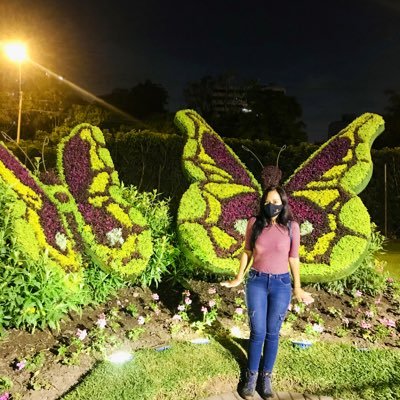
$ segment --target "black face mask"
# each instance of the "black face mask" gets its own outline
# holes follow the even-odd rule
[[[283,207],[283,205],[276,205],[271,203],[267,203],[269,204],[264,205],[263,211],[266,218],[268,218],[268,219],[276,216],[282,211]]]

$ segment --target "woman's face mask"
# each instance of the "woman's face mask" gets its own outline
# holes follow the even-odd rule
[[[265,204],[263,210],[265,216],[269,219],[276,216],[282,211],[283,207],[282,203],[281,205],[269,203],[267,204]]]

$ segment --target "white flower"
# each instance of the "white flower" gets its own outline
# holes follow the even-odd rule
[[[324,327],[322,325],[314,323],[312,327],[312,328],[315,332],[322,333],[324,331]]]
[[[107,240],[108,240],[111,246],[115,246],[117,244],[121,244],[121,246],[124,242],[124,240],[122,236],[122,228],[115,228],[110,231],[106,233]]]
[[[243,235],[245,235],[247,226],[247,220],[245,219],[239,219],[241,220],[236,220],[234,224],[234,229],[238,232]]]
[[[65,251],[67,246],[67,238],[63,233],[59,232],[57,232],[55,236],[56,243],[59,248],[63,251]]]
[[[86,329],[80,330],[82,329],[77,329],[76,336],[77,336],[79,340],[83,341],[87,336],[87,331]]]
[[[139,316],[137,321],[139,325],[143,325],[145,322],[145,318],[143,316]]]
[[[311,233],[314,229],[312,223],[311,223],[307,220],[305,220],[300,226],[300,235],[303,236]]]

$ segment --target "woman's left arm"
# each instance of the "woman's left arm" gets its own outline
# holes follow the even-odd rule
[[[289,257],[289,264],[293,281],[293,294],[295,298],[299,301],[305,302],[307,303],[311,303],[314,301],[312,298],[310,293],[303,291],[301,287],[300,274],[300,265],[299,258],[297,257]]]

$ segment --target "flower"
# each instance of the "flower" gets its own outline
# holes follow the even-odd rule
[[[137,321],[139,325],[143,325],[145,322],[145,318],[143,316],[139,316]]]
[[[186,290],[182,293],[187,297],[191,296],[190,295],[190,291],[188,290]]]
[[[366,330],[370,329],[372,325],[369,323],[368,323],[364,320],[363,319],[360,323],[360,327],[363,329],[367,329]]]
[[[245,290],[243,289],[238,289],[237,292],[239,294],[244,294],[245,292]]]
[[[216,304],[215,299],[214,301],[213,299],[208,302],[210,308],[214,307]]]
[[[16,364],[16,369],[19,371],[26,367],[27,361],[25,359],[23,359],[17,363]]]
[[[394,281],[395,280],[391,277],[388,277],[387,279],[387,283],[393,283]]]
[[[98,321],[97,319],[96,324],[100,329],[104,329],[107,323],[106,320],[104,312],[103,314],[102,312],[99,316]]]
[[[157,293],[153,293],[151,296],[153,300],[158,301],[159,299],[159,295]]]
[[[301,308],[300,306],[296,304],[293,308],[293,309],[295,313],[299,313],[301,312]]]
[[[212,287],[208,289],[208,293],[211,294],[215,294],[216,293],[216,289],[213,287]]]
[[[315,323],[314,323],[312,327],[313,331],[320,333],[322,333],[324,331],[324,327],[322,325]]]
[[[59,248],[63,251],[65,251],[67,247],[67,238],[63,233],[59,232],[57,232],[55,236],[56,243]]]
[[[350,321],[349,320],[347,317],[343,317],[345,318],[342,318],[342,322],[347,328],[348,326]]]
[[[0,396],[0,400],[9,400],[10,398],[10,393],[6,392],[5,392],[1,395]]]
[[[193,302],[192,301],[189,297],[185,297],[185,304],[189,305]]]
[[[77,336],[79,340],[83,341],[87,336],[87,331],[86,329],[80,330],[82,329],[77,329],[76,336]]]
[[[373,318],[374,314],[374,312],[369,310],[365,311],[365,314],[367,318]]]
[[[239,315],[243,315],[243,308],[239,307],[235,309],[235,313]]]
[[[180,311],[184,311],[185,310],[185,306],[184,305],[180,305],[176,308]]]
[[[288,307],[288,311],[291,311],[293,307],[291,303],[289,303]]]
[[[381,302],[381,296],[380,296],[376,299],[375,300],[375,304],[380,304]]]
[[[183,320],[182,319],[182,318],[179,314],[175,314],[172,318],[172,320],[179,321]]]
[[[359,290],[358,290],[354,293],[354,297],[362,297],[363,293]]]
[[[380,317],[379,322],[382,324],[388,327],[396,327],[396,322],[394,320],[387,318],[381,318]]]
[[[122,236],[122,229],[120,228],[113,228],[113,229],[106,233],[106,236],[108,241],[111,246],[115,246],[117,244],[121,244],[121,246],[124,242],[124,240]]]
[[[201,312],[205,313],[204,314],[208,312],[208,311],[207,307],[203,306],[201,308]]]

